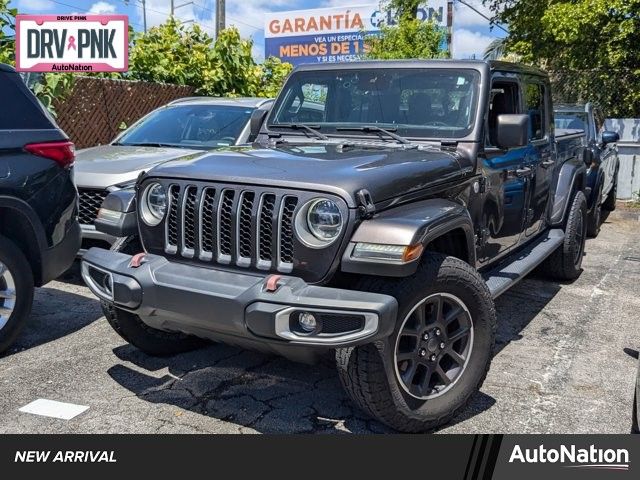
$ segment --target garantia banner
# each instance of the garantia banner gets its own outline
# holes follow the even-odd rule
[[[128,17],[124,15],[17,15],[16,20],[16,70],[21,71],[46,72],[109,72],[126,71],[128,67]]]
[[[361,59],[364,54],[364,35],[379,33],[381,24],[392,25],[397,22],[393,12],[381,10],[379,2],[373,4],[269,13],[265,15],[265,57],[274,56],[292,64],[355,61]],[[418,19],[425,21],[432,21],[442,28],[450,27],[451,17],[449,13],[448,0],[430,0],[427,4],[420,6],[418,12]],[[441,48],[447,49],[449,44],[445,41]]]

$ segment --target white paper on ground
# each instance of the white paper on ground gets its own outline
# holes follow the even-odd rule
[[[67,420],[69,420],[89,409],[89,407],[85,406],[45,399],[38,399],[18,409],[21,412]]]

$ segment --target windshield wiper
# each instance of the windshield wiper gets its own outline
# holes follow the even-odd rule
[[[337,127],[336,130],[339,131],[361,131],[366,133],[373,132],[381,133],[388,136],[388,137],[392,138],[400,143],[407,145],[412,145],[412,142],[405,138],[392,132],[391,130],[372,125],[373,126],[351,127]]]
[[[300,123],[292,123],[290,124],[286,124],[272,125],[279,128],[290,128],[296,130],[302,129],[313,135],[317,138],[321,140],[328,140],[330,138],[315,129],[320,127],[319,125],[315,125],[311,126],[306,124]]]

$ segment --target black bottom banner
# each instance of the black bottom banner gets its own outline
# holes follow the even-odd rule
[[[634,471],[634,460],[640,463],[640,442],[636,436],[574,435],[418,435],[366,436],[205,436],[87,435],[35,436],[0,436],[0,471],[5,479],[10,475],[65,475],[61,478],[85,477],[93,473],[126,476],[141,472],[147,477],[201,476],[204,471],[212,477],[222,475],[242,478],[251,475],[306,478],[355,475],[359,478],[436,478],[469,480],[484,479],[544,479],[639,478],[640,466]]]

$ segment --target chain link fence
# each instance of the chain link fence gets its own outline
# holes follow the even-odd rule
[[[86,77],[77,77],[72,90],[63,100],[54,102],[58,123],[79,149],[108,143],[125,127],[130,125],[151,111],[173,100],[194,94],[195,87],[145,82]]]
[[[606,118],[640,118],[640,74],[631,69],[619,70],[594,69],[592,70],[557,70],[549,72],[552,88],[555,103],[580,103],[591,102],[601,107]]]

